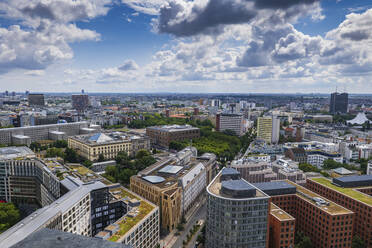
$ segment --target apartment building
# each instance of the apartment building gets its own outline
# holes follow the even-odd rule
[[[153,165],[140,172],[136,175],[131,177],[130,182],[130,189],[134,192],[160,207],[161,211],[161,226],[164,230],[173,231],[181,219],[182,215],[187,218],[190,211],[203,196],[204,191],[209,179],[209,175],[211,175],[215,165],[215,156],[203,155],[201,158],[197,157],[197,150],[193,148],[187,148],[177,153],[164,158]]]
[[[68,136],[77,135],[81,133],[84,128],[88,128],[89,124],[86,122],[77,122],[73,123],[64,123],[49,125],[44,125],[23,127],[13,128],[0,129],[0,144],[4,144],[9,145],[13,144],[18,145],[29,145],[33,142],[43,140],[48,140],[67,139]],[[91,129],[91,132],[96,132],[96,129]]]
[[[287,180],[276,182],[253,184],[258,188],[271,197],[271,201],[277,206],[295,219],[295,227],[296,231],[301,231],[312,240],[314,247],[330,248],[341,247],[346,247],[351,248],[352,237],[353,233],[353,225],[356,221],[354,212],[347,209],[323,197],[312,191]],[[294,226],[286,225],[282,227],[286,232],[293,232]],[[283,243],[280,247],[294,247],[294,245],[289,243],[287,244]]]
[[[226,130],[230,130],[235,132],[236,135],[240,136],[244,134],[244,130],[243,115],[239,114],[222,114],[222,113],[216,115],[216,131],[222,132]]]
[[[334,152],[328,152],[321,150],[311,150],[306,152],[307,154],[307,163],[311,164],[319,168],[322,168],[325,160],[331,159],[339,163],[343,163],[343,158],[340,153]]]
[[[77,151],[77,153],[87,159],[93,161],[97,160],[102,153],[105,159],[114,159],[118,153],[122,151],[126,152],[130,156],[134,155],[141,149],[150,150],[150,139],[143,135],[136,135],[128,133],[120,132],[109,132],[107,133],[100,133],[84,135],[73,136],[68,138],[68,146],[73,149]]]
[[[372,175],[363,175],[361,176],[350,176],[331,179],[332,181],[325,178],[315,178],[307,179],[307,188],[333,201],[354,212],[355,216],[353,226],[354,235],[357,235],[363,239],[368,247],[372,247],[372,234],[371,230],[372,216]]]
[[[208,196],[207,205],[206,238],[206,248],[234,247],[238,248],[249,247],[268,248],[269,236],[268,226],[270,209],[270,197],[266,194],[240,177],[240,173],[236,170],[232,168],[224,168],[207,187],[207,192]]]
[[[155,126],[146,128],[146,134],[151,140],[151,144],[157,146],[164,148],[168,148],[170,143],[173,141],[189,141],[195,138],[200,138],[200,129],[189,125],[166,125],[164,126]]]
[[[268,143],[278,143],[279,139],[280,124],[280,120],[278,118],[274,117],[259,117],[257,121],[257,138],[263,140]]]

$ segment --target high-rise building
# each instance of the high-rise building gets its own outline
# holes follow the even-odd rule
[[[329,112],[332,113],[347,113],[348,111],[348,93],[338,93],[336,92],[331,94],[330,105]]]
[[[218,131],[222,132],[226,130],[230,130],[235,132],[235,134],[240,136],[244,134],[244,129],[243,116],[240,114],[222,114],[222,113],[216,115],[216,131]]]
[[[43,106],[45,105],[44,94],[28,94],[28,102],[29,106]]]
[[[77,95],[72,95],[72,104],[73,108],[81,112],[88,108],[89,104],[89,99],[88,95],[84,94],[75,94]]]
[[[270,207],[270,197],[266,194],[240,177],[240,173],[236,170],[232,168],[224,168],[207,187],[207,196],[208,194],[207,207],[206,238],[206,248],[245,247],[251,247],[264,248],[268,247],[269,236],[268,227]]]
[[[275,117],[260,117],[258,118],[257,127],[257,138],[265,141],[268,143],[276,143],[279,141],[280,123],[280,119],[279,119]]]

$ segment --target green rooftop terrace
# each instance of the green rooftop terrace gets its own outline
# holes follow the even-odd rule
[[[312,180],[318,183],[328,187],[334,190],[344,194],[355,199],[360,201],[371,206],[372,206],[372,197],[357,190],[357,188],[345,188],[334,185],[331,181],[325,178],[312,178],[309,180]],[[360,188],[364,188],[362,187],[357,187]]]
[[[108,239],[109,241],[116,242],[121,238],[133,227],[146,217],[155,207],[144,200],[142,200],[138,197],[126,190],[122,187],[118,188],[120,189],[115,189],[112,191],[116,191],[120,190],[120,197],[123,198],[128,197],[132,199],[135,199],[140,200],[140,205],[138,208],[139,213],[134,217],[130,217],[126,216],[115,223],[119,225],[119,227],[120,227],[118,231]]]

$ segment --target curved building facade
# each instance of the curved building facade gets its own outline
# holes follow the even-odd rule
[[[268,221],[270,197],[260,190],[240,177],[240,173],[236,170],[231,168],[224,168],[216,177],[207,188],[208,197],[207,206],[206,243],[206,248],[241,248],[245,247],[260,248],[268,247]]]

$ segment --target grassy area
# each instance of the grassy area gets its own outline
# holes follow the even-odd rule
[[[85,175],[89,173],[92,174],[93,174],[95,173],[86,167],[79,165],[70,165],[68,166],[72,169],[76,169],[77,170],[77,174],[78,173],[81,175]]]
[[[120,227],[119,231],[110,237],[108,240],[114,242],[118,241],[121,237],[122,237],[134,226],[142,220],[143,220],[145,216],[151,212],[154,208],[153,206],[152,206],[148,203],[142,200],[139,207],[139,213],[134,217],[128,217],[128,216],[123,219],[118,223]],[[123,190],[125,189],[120,189],[122,193],[122,197],[126,197],[127,196],[131,198],[135,198],[138,199],[138,197],[136,197],[127,191]]]
[[[371,197],[352,188],[343,188],[332,184],[330,180],[323,178],[312,178],[311,180],[326,186],[339,192],[358,200],[369,205],[372,205],[372,197]]]

